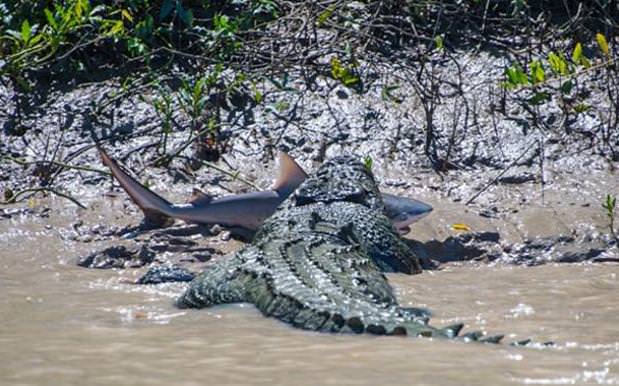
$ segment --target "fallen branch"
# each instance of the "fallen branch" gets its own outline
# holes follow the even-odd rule
[[[9,156],[5,156],[1,158],[3,158],[16,163],[24,166],[40,164],[48,164],[58,166],[62,168],[72,169],[85,171],[94,172],[107,176],[111,176],[111,173],[106,171],[88,167],[84,166],[73,165],[57,161],[26,161],[16,158]]]
[[[525,147],[525,150],[515,159],[504,169],[488,183],[480,190],[476,193],[468,200],[466,201],[465,205],[469,205],[471,203],[491,186],[495,184],[498,180],[501,177],[509,170],[528,153],[531,149],[530,145]]]
[[[46,192],[52,193],[63,198],[67,199],[83,209],[86,209],[86,206],[81,203],[76,199],[64,193],[58,191],[52,188],[42,187],[37,188],[28,188],[15,193],[9,198],[5,201],[0,201],[0,204],[4,205],[16,203],[19,196],[21,196],[27,193]]]

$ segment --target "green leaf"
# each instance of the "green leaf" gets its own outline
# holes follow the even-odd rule
[[[613,212],[615,208],[616,204],[616,197],[609,194],[607,194],[606,197],[605,202],[602,203],[602,207],[607,210],[607,213],[609,217],[613,217]]]
[[[579,103],[573,107],[573,110],[577,113],[582,113],[588,111],[591,107],[590,105],[583,103]]]
[[[382,100],[386,102],[391,101],[397,104],[403,103],[403,99],[401,97],[395,96],[392,92],[399,89],[401,87],[398,85],[387,85],[382,88],[381,92],[381,96]]]
[[[254,100],[256,104],[260,104],[263,100],[264,99],[263,95],[257,87],[255,82],[252,81],[251,86],[254,96]]]
[[[21,26],[21,32],[20,30],[21,40],[25,43],[27,43],[30,39],[32,31],[30,24],[26,18],[22,23]]]
[[[591,64],[587,57],[583,55],[582,51],[582,47],[581,43],[577,43],[573,51],[572,56],[572,60],[575,64],[585,66],[583,67],[588,68],[592,65]]]
[[[531,83],[535,84],[539,83],[544,82],[545,78],[545,72],[541,63],[539,60],[534,60],[529,64],[530,72]]]
[[[336,9],[336,5],[335,4],[331,4],[331,5],[318,15],[316,23],[317,26],[320,27],[332,16]]]
[[[507,80],[510,84],[510,85],[514,87],[524,85],[528,85],[529,81],[527,76],[520,65],[516,63],[506,69]]]
[[[126,9],[122,9],[121,12],[121,17],[124,19],[128,20],[129,22],[133,22],[133,18],[130,12]]]
[[[368,172],[372,172],[373,162],[373,160],[371,156],[364,156],[362,160],[363,163]]]
[[[36,34],[35,36],[30,39],[29,43],[32,47],[33,46],[40,41],[41,41],[44,36],[41,34]]]
[[[610,53],[608,43],[604,35],[600,33],[596,33],[596,40],[599,46],[602,51],[606,56],[610,56]]]
[[[355,85],[359,83],[360,82],[360,78],[356,76],[350,75],[352,74],[347,73],[345,77],[342,80],[345,86],[350,87]]]
[[[568,64],[563,55],[561,54],[558,55],[553,52],[549,52],[548,59],[551,69],[555,74],[564,76],[569,74]]]
[[[578,42],[575,46],[572,55],[572,61],[577,64],[580,64],[582,57],[582,46],[580,42]]]
[[[52,13],[48,8],[45,8],[44,11],[48,24],[55,30],[59,29],[58,28],[58,26],[57,22]]]
[[[112,26],[108,31],[108,35],[112,36],[116,36],[121,35],[124,31],[124,25],[122,21],[123,20],[119,20],[115,22],[114,22]]]
[[[165,0],[162,5],[159,14],[159,20],[161,21],[167,17],[171,12],[174,9],[175,5],[173,0]]]
[[[561,92],[564,94],[569,94],[571,91],[573,87],[573,82],[570,80],[566,80],[561,86]]]
[[[528,103],[534,105],[538,105],[550,100],[550,94],[549,94],[545,92],[536,92],[530,99],[529,97]]]
[[[342,82],[346,87],[351,87],[361,82],[360,78],[353,73],[353,66],[343,66],[339,59],[336,57],[331,58],[331,74],[333,78]]]
[[[333,57],[330,62],[331,66],[331,73],[333,78],[336,79],[340,79],[343,69],[340,61],[337,57]]]
[[[193,13],[191,9],[187,9],[189,10],[182,10],[182,12],[180,12],[180,16],[181,20],[185,23],[186,26],[191,27],[193,23]]]
[[[74,9],[75,15],[77,16],[77,20],[81,20],[83,15],[89,13],[90,7],[90,1],[88,0],[78,0],[75,2]]]
[[[442,50],[444,47],[444,40],[442,36],[440,35],[438,35],[434,37],[434,41],[435,45],[438,50]]]

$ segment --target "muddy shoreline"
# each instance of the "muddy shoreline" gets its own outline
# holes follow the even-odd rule
[[[101,164],[93,146],[97,137],[112,155],[156,191],[176,203],[187,200],[193,187],[199,187],[217,196],[268,187],[274,177],[274,157],[277,149],[288,151],[308,172],[314,170],[325,158],[345,152],[372,157],[374,172],[383,191],[417,198],[434,206],[435,212],[414,227],[408,237],[417,241],[416,246],[429,267],[452,261],[472,260],[533,265],[549,262],[611,261],[617,258],[618,249],[608,230],[608,220],[601,206],[605,195],[619,192],[618,164],[606,146],[619,145],[619,132],[604,141],[596,137],[587,138],[583,133],[600,125],[601,113],[605,109],[603,81],[591,77],[591,100],[600,100],[597,110],[573,116],[570,125],[580,129],[568,135],[559,127],[552,131],[521,126],[528,116],[514,96],[507,95],[510,114],[498,113],[502,59],[483,53],[475,55],[463,53],[456,59],[443,61],[438,71],[446,77],[457,73],[457,83],[466,93],[444,95],[436,107],[434,125],[448,155],[441,170],[424,153],[424,108],[412,88],[402,83],[396,92],[405,98],[399,104],[380,96],[384,86],[400,76],[393,68],[373,69],[377,76],[361,95],[334,81],[317,77],[311,85],[301,79],[291,78],[286,89],[265,85],[264,103],[258,105],[228,100],[221,105],[223,151],[218,161],[203,163],[195,160],[195,149],[186,145],[191,130],[174,131],[165,138],[167,153],[178,154],[165,169],[153,165],[161,156],[161,120],[150,101],[157,96],[154,89],[125,95],[98,115],[93,115],[93,106],[114,94],[117,84],[112,80],[50,92],[46,100],[26,114],[7,104],[0,134],[0,173],[5,198],[23,192],[17,204],[3,205],[0,222],[23,216],[53,216],[77,203],[89,207],[108,207],[106,195],[115,194],[123,207],[116,209],[137,225],[141,218]],[[113,237],[110,230],[121,225],[115,223],[76,221],[72,229],[83,239]],[[31,188],[58,191],[74,199],[75,203],[56,196],[54,207],[46,208],[46,199]],[[560,120],[560,114],[551,103],[539,110],[550,121]],[[17,136],[14,125],[16,115],[29,129]],[[453,224],[466,224],[471,234],[453,229]],[[3,86],[0,92],[9,98],[15,91]],[[179,112],[173,117],[181,122],[186,118]]]

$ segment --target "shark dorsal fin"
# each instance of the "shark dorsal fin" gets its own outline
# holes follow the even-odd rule
[[[188,202],[189,203],[194,205],[207,204],[212,201],[213,197],[207,193],[199,189],[194,187],[192,191],[192,195]]]
[[[277,179],[273,185],[272,190],[282,193],[290,193],[296,189],[307,177],[307,175],[302,168],[298,165],[296,161],[286,153],[280,150],[279,155],[279,174]]]

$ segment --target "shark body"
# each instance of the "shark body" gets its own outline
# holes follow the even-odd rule
[[[143,185],[121,168],[101,147],[97,147],[103,163],[110,169],[113,175],[132,200],[144,213],[145,221],[151,225],[160,226],[169,223],[171,219],[180,219],[190,223],[215,224],[251,232],[255,232],[262,223],[275,212],[278,206],[308,177],[302,168],[286,153],[279,152],[279,176],[272,188],[268,190],[231,195],[215,198],[199,191],[194,191],[194,197],[186,204],[172,204]],[[382,193],[387,215],[399,233],[404,234],[409,231],[408,225],[424,217],[432,211],[432,206],[414,199]]]

